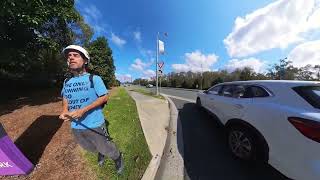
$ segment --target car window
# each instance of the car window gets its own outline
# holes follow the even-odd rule
[[[250,95],[253,97],[268,97],[269,95],[269,94],[266,90],[261,87],[257,86],[251,86],[250,89],[251,92],[247,92],[252,94]]]
[[[293,90],[297,93],[311,105],[316,108],[320,109],[320,86],[302,86],[298,87],[294,87]]]
[[[218,86],[213,87],[208,90],[209,94],[218,95],[220,90],[222,86],[220,85]]]
[[[245,92],[247,88],[245,87],[247,86],[239,85],[235,85],[233,88],[233,90],[232,97],[237,98],[244,98]]]
[[[223,87],[221,93],[222,96],[231,97],[233,96],[233,85],[226,85],[224,86]]]

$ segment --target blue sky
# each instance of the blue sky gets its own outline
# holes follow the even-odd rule
[[[246,0],[239,1],[235,0],[226,1],[220,0],[163,0],[159,1],[141,0],[129,1],[119,0],[115,1],[107,0],[76,0],[76,7],[84,17],[86,22],[94,28],[94,38],[98,36],[105,36],[108,40],[109,44],[113,51],[116,69],[116,75],[119,80],[141,78],[149,78],[154,76],[155,66],[156,40],[157,32],[160,32],[160,39],[165,43],[165,54],[158,58],[165,62],[164,73],[187,71],[199,72],[204,71],[215,71],[225,69],[229,71],[247,66],[251,67],[258,72],[265,72],[269,65],[277,62],[279,58],[290,57],[296,66],[302,66],[308,64],[319,64],[320,58],[320,31],[320,12],[319,8],[320,0],[262,0],[258,1]],[[163,32],[168,32],[168,37],[162,36]]]

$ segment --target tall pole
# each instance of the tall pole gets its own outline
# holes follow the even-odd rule
[[[160,86],[159,91],[161,94],[161,80],[162,78],[160,76],[160,83],[159,81]]]
[[[201,65],[201,91],[203,88],[203,73],[202,62]]]
[[[159,46],[159,31],[157,34],[157,42],[155,43],[157,43],[156,58],[156,95],[159,95],[158,82],[158,60]]]

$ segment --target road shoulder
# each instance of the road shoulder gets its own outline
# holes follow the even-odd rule
[[[184,155],[183,137],[181,123],[178,114],[179,114],[177,109],[175,105],[170,98],[169,99],[166,95],[162,94],[168,101],[169,102],[170,110],[170,119],[168,131],[168,135],[165,146],[163,156],[161,160],[160,166],[156,176],[156,179],[158,179],[183,180],[185,175],[184,166],[183,153]]]

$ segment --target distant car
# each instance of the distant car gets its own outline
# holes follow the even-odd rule
[[[260,161],[267,162],[288,177],[293,179],[314,180],[320,179],[320,86],[320,82],[292,81],[247,81],[243,82],[233,82],[218,84],[203,92],[199,92],[196,102],[198,106],[204,108],[215,115],[227,129],[228,143],[229,148],[234,156],[242,160],[251,161]]]
[[[154,86],[152,84],[148,84],[147,86],[146,84],[146,88],[152,88]]]

